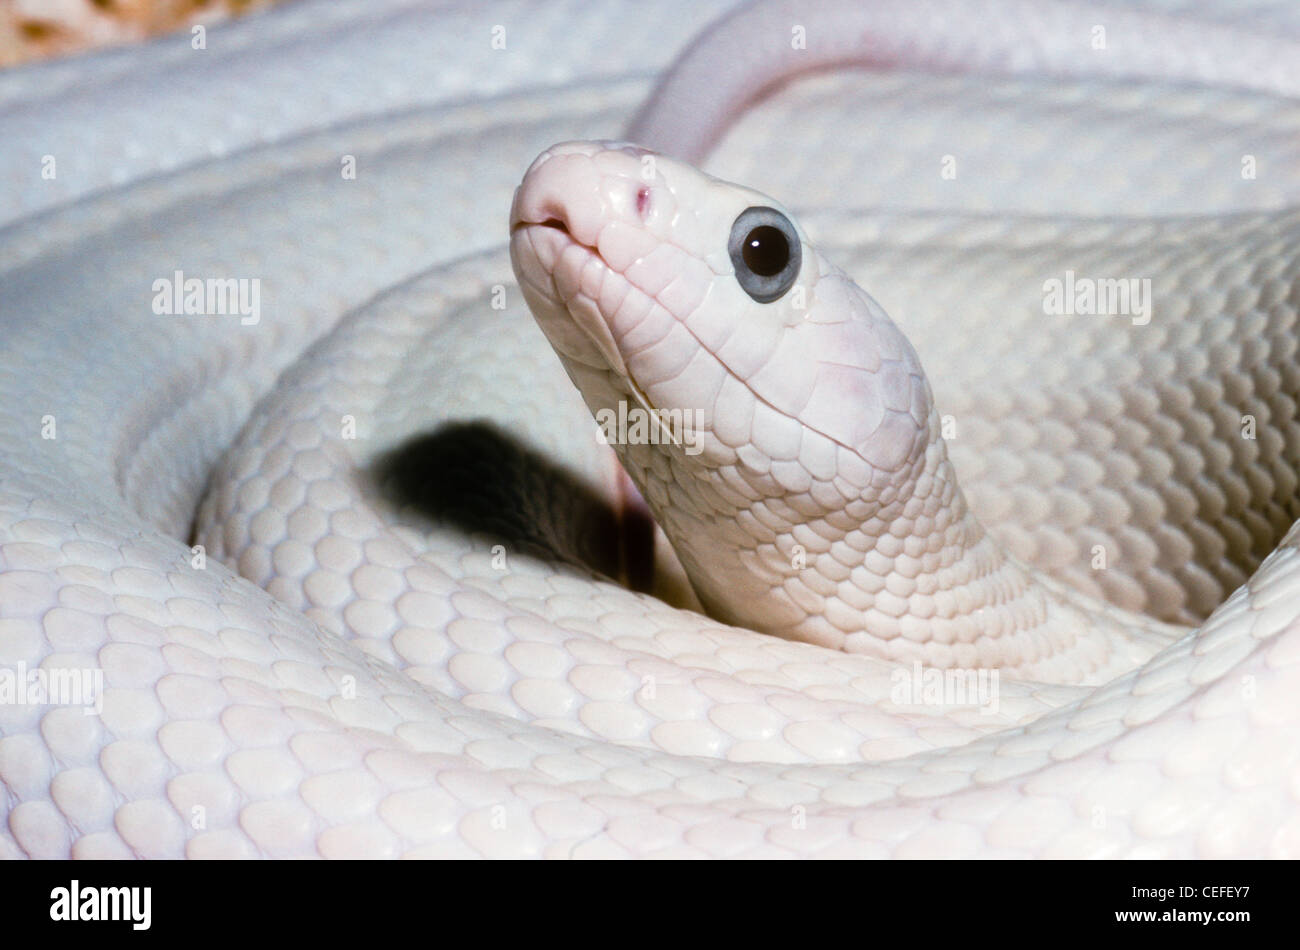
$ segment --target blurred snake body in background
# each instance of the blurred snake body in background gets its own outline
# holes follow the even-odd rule
[[[1064,3],[757,4],[734,11],[551,1],[538,4],[305,3],[209,32],[203,50],[183,38],[0,75],[0,760],[2,856],[1294,856],[1300,853],[1300,597],[1296,325],[1300,302],[1300,20],[1288,5],[1162,1],[1103,8]],[[619,402],[706,410],[700,449],[600,441],[590,411]],[[628,587],[651,537],[615,448],[713,620],[696,609],[659,536],[657,596]],[[81,703],[45,703],[14,691],[18,672],[85,684]],[[243,311],[188,302],[188,282],[240,289]],[[943,670],[984,674],[979,697],[926,691]],[[1076,290],[1122,282],[1133,291],[1121,313]],[[744,255],[753,234],[790,252],[774,262]]]

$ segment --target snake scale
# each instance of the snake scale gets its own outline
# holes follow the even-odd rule
[[[1293,856],[1300,854],[1300,561],[1296,341],[1300,294],[1300,20],[1288,4],[1162,1],[1103,8],[1060,3],[757,4],[733,13],[685,2],[391,3],[303,3],[191,37],[8,73],[0,86],[0,764],[2,857]],[[926,691],[927,674],[970,657],[881,646],[882,614],[839,643],[823,629],[791,640],[710,619],[695,608],[683,566],[714,614],[734,617],[688,547],[676,564],[521,294],[506,246],[512,195],[533,158],[557,142],[630,139],[757,190],[742,193],[665,156],[641,209],[673,194],[682,249],[714,263],[704,317],[763,319],[734,283],[726,237],[744,207],[802,247],[817,321],[851,297],[917,382],[915,401],[991,552],[1073,613],[1069,636],[1084,656],[1108,633],[1147,636],[1139,656],[1050,670],[1003,656],[990,703]],[[754,484],[802,485],[780,458],[782,422],[771,414],[731,448]],[[255,312],[169,306],[184,278],[259,283]],[[21,700],[15,671],[95,673],[93,705]],[[543,240],[581,239],[581,190],[549,184]],[[836,595],[806,572],[833,574],[814,535],[783,522],[808,555],[800,610],[815,616]],[[1091,312],[1073,292],[1080,281],[1134,279],[1131,313]],[[948,603],[987,633],[1017,595],[1005,584],[977,603]],[[671,535],[681,530],[653,463],[634,476]],[[807,362],[753,386],[771,408],[803,378]],[[585,144],[631,182],[647,152]],[[681,301],[691,285],[664,277],[656,299]],[[541,162],[520,188],[517,215],[543,182]],[[1070,307],[1047,307],[1055,280],[1070,284]],[[841,339],[837,366],[873,358]],[[906,646],[916,613],[891,616]]]

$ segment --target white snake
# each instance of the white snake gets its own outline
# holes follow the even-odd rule
[[[775,203],[660,158],[641,180],[642,154],[603,146],[569,146],[572,171],[541,161],[515,204],[515,260],[542,320],[577,312],[587,330],[547,325],[592,404],[600,390],[716,410],[698,458],[714,468],[698,485],[672,446],[619,446],[670,534],[698,536],[702,499],[726,499],[734,563],[681,557],[711,609],[847,651],[723,625],[605,578],[637,565],[638,514],[589,413],[516,292],[503,242],[511,191],[529,160],[555,141],[620,137],[653,79],[705,24],[692,3],[634,13],[619,3],[495,6],[491,11],[313,3],[210,33],[203,54],[172,44],[0,76],[0,668],[103,671],[102,709],[0,702],[0,780],[4,782],[0,856],[1294,856],[1300,854],[1300,20],[1283,4],[1227,26],[1229,8],[1082,10],[1068,4],[881,3],[784,10],[768,3],[712,28],[653,96],[630,136],[694,160],[764,82],[781,71],[863,57],[878,64],[1026,75],[974,80],[887,72],[829,72],[790,84],[744,114],[708,155],[709,168],[806,212],[796,215],[809,311],[747,298],[728,262],[727,237],[741,209]],[[810,525],[804,475],[826,461],[793,449],[782,417],[814,424],[906,487],[896,543],[869,534],[891,600]],[[261,317],[156,314],[151,284],[176,272],[262,280]],[[1044,313],[1044,281],[1080,277],[1150,277],[1151,320]],[[1013,669],[995,705],[899,703],[897,674],[925,663]],[[694,368],[725,365],[736,388],[664,368],[616,315],[712,323]],[[660,282],[638,302],[573,303],[597,246],[607,276],[674,254],[680,279],[647,263],[629,280]],[[845,412],[845,391],[806,388],[832,363],[866,375],[852,383],[868,412]],[[790,592],[803,620],[788,623],[736,563]],[[941,605],[940,560],[971,592]],[[538,247],[589,256],[569,278]],[[800,26],[809,59],[782,62]],[[310,92],[297,71],[312,62],[324,78]]]

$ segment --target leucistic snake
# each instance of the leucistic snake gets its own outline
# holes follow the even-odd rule
[[[0,670],[98,671],[97,714],[72,703],[0,702],[1,856],[1294,855],[1300,852],[1300,598],[1296,317],[1300,304],[1297,20],[1274,5],[1232,24],[1231,8],[1173,2],[1100,10],[1061,3],[756,4],[708,26],[693,5],[537,4],[493,10],[311,4],[210,34],[206,60],[169,45],[11,75],[0,80],[0,135],[25,177],[4,206],[0,444]],[[261,280],[258,316],[155,313],[153,284],[175,275]],[[627,411],[698,410],[690,437],[603,444],[590,414],[622,404]],[[1054,281],[1149,281],[1140,314],[1050,309],[1044,290]],[[998,670],[994,703],[927,691],[927,672]],[[610,579],[692,600],[661,539],[654,550],[644,497],[711,618]],[[310,103],[295,70],[309,61],[329,77]],[[266,89],[284,91],[276,128],[257,127]],[[536,154],[511,210],[511,264],[500,242],[518,173]],[[43,192],[34,184],[47,154],[61,169]],[[411,57],[415,35],[447,47]]]

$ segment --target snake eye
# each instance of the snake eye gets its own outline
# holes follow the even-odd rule
[[[751,298],[760,303],[767,303],[778,299],[786,293],[798,277],[801,263],[801,243],[790,220],[774,208],[755,205],[743,211],[733,223],[728,243],[728,250],[739,284]]]

